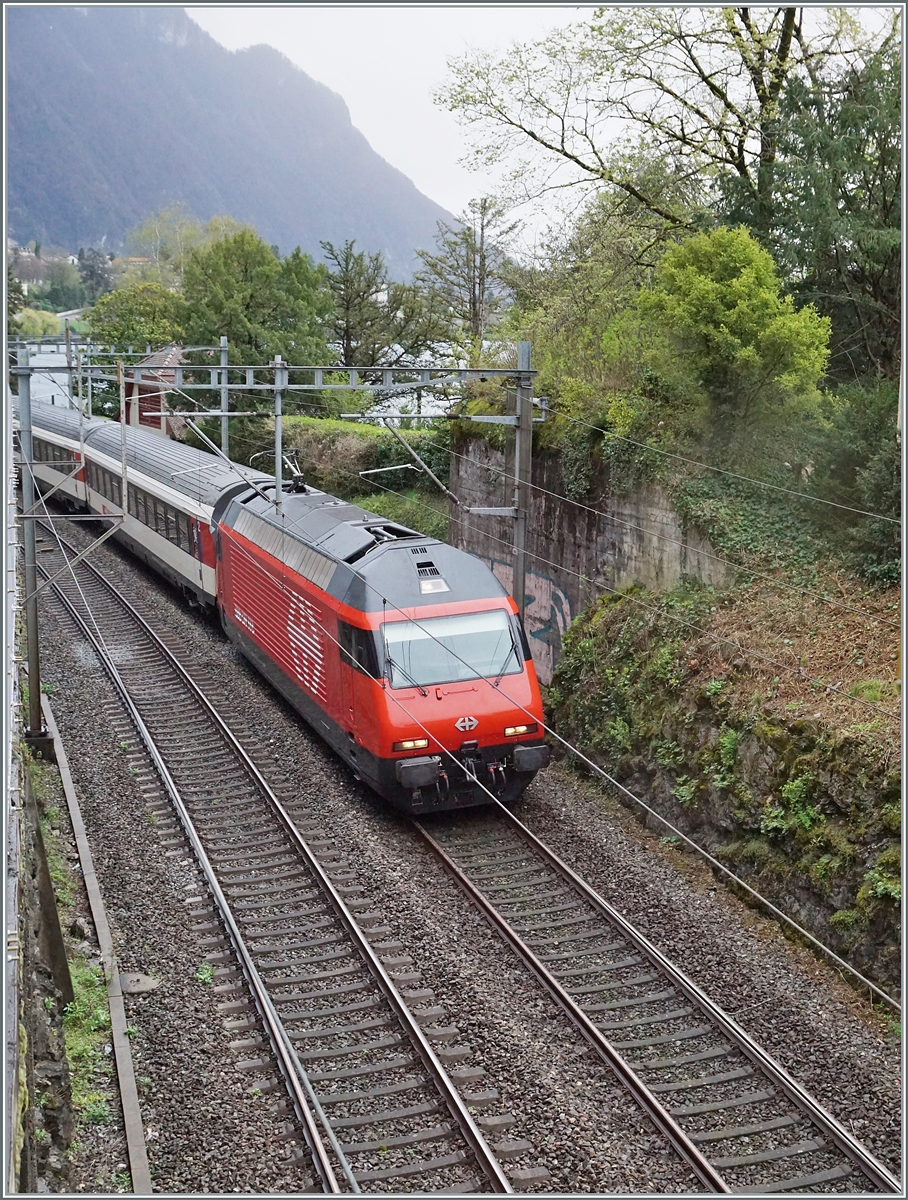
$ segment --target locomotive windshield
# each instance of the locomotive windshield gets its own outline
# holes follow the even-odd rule
[[[386,668],[392,688],[418,687],[469,680],[481,677],[498,677],[523,671],[523,658],[515,638],[509,615],[504,609],[453,616],[389,623],[382,625]]]

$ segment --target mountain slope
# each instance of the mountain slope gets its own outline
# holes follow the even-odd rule
[[[264,238],[287,252],[297,245],[318,256],[320,240],[355,238],[360,249],[384,251],[397,275],[410,271],[414,249],[431,246],[437,220],[451,217],[373,150],[354,127],[342,98],[310,78],[276,50],[265,45],[230,53],[192,22],[180,8],[68,7],[7,7],[8,117],[8,215],[12,235],[71,247],[98,245],[121,249],[126,232],[154,209],[181,200],[203,221],[220,212],[253,224]]]

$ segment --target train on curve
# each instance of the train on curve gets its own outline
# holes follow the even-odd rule
[[[39,487],[81,510],[124,518],[113,536],[181,590],[190,602],[217,607],[224,630],[257,668],[368,785],[399,808],[418,813],[491,803],[490,794],[505,803],[514,801],[548,760],[539,687],[516,605],[489,569],[470,555],[310,487],[297,477],[284,487],[278,512],[273,477],[141,428],[125,428],[126,512],[122,513],[121,425],[102,418],[80,418],[76,410],[32,403],[33,471]]]

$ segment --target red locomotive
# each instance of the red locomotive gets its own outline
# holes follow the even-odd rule
[[[488,568],[475,557],[297,482],[274,505],[274,478],[140,429],[128,428],[126,516],[116,536],[196,601],[217,605],[226,634],[366,783],[397,806],[416,813],[516,799],[548,760],[539,687],[516,606]],[[120,425],[96,418],[80,422],[74,410],[32,404],[35,476],[76,505],[106,515],[121,511]]]

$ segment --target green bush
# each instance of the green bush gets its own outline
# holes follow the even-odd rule
[[[404,491],[414,488],[438,498],[443,508],[447,503],[430,477],[419,469],[406,450],[388,429],[357,422],[307,417],[291,417],[284,421],[284,450],[295,452],[308,484],[344,498],[371,493],[388,494],[383,490]],[[447,483],[450,460],[448,422],[439,422],[435,428],[402,429],[401,435],[440,480]],[[361,477],[359,471],[405,465],[416,469],[385,471],[380,475]]]

